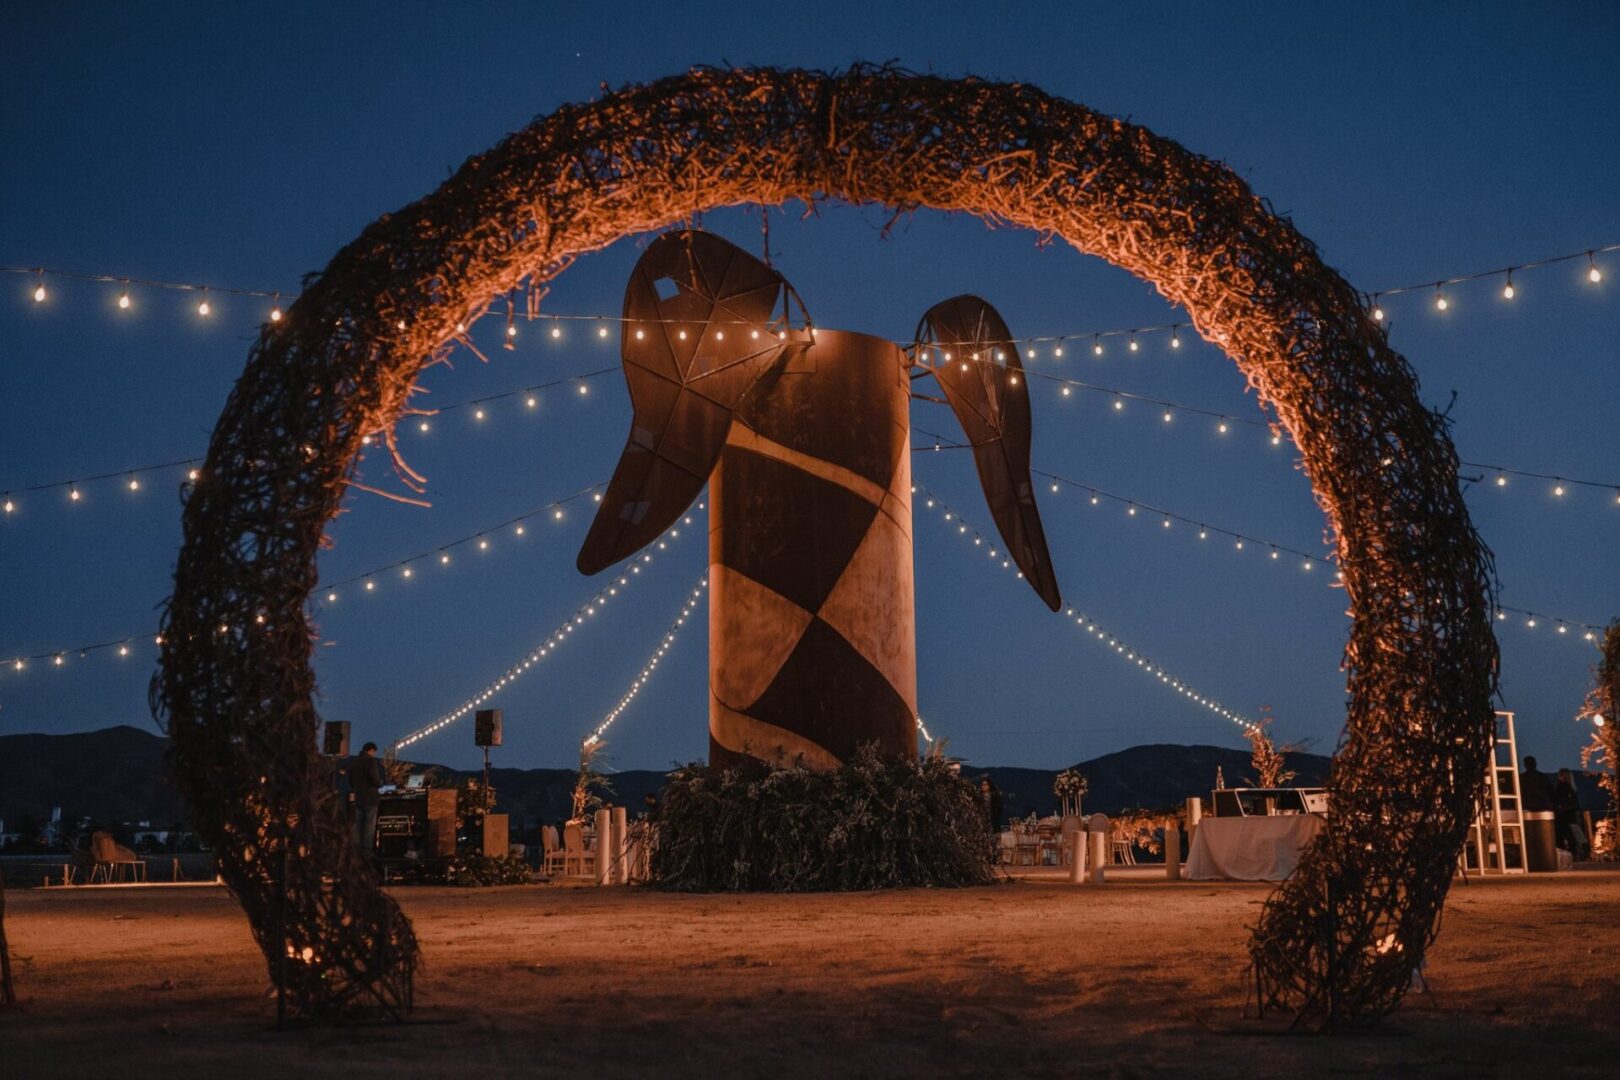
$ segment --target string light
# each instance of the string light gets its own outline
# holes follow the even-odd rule
[[[1435,287],[1436,291],[1435,307],[1441,311],[1447,310],[1449,303],[1443,292],[1441,285],[1438,282]]]
[[[117,304],[120,310],[128,310],[132,303],[130,294],[127,287],[120,293]]]
[[[1144,673],[1152,675],[1160,682],[1194,703],[1248,730],[1255,730],[1254,723],[1222,705],[1171,674],[1160,665],[1105,630],[1093,620],[1069,606],[1064,612],[1094,640],[1103,643],[1110,650]],[[923,485],[916,486],[929,497],[938,498]],[[976,527],[972,531],[976,545],[982,539]],[[1010,568],[1010,564],[1003,562],[1003,568]]]
[[[1587,279],[1594,284],[1602,281],[1602,273],[1595,256],[1620,250],[1620,244],[1608,244],[1542,259],[1516,262],[1509,266],[1463,274],[1424,283],[1383,288],[1369,294],[1371,316],[1380,323],[1386,318],[1381,302],[1384,297],[1512,275],[1576,259],[1587,259]],[[218,293],[271,298],[275,304],[271,312],[271,322],[281,321],[280,292],[275,291],[184,282],[173,282],[39,267],[0,265],[0,273],[26,274],[37,278],[34,296],[38,303],[46,300],[45,277],[50,277],[194,292],[210,291]],[[1061,343],[1067,339],[1093,336],[1096,355],[1102,355],[1102,337],[1171,333],[1171,348],[1177,348],[1179,322],[1165,325],[1089,331],[1075,331],[1054,335],[1039,335],[1016,339],[1009,344],[1032,345],[1056,341],[1055,355],[1061,355]],[[676,321],[617,316],[605,313],[551,314],[553,338],[561,338],[561,323],[568,320],[588,320],[600,323],[667,323]],[[920,342],[897,342],[903,347],[916,346]],[[458,332],[465,332],[465,320],[458,325]],[[785,330],[776,335],[785,340]],[[487,307],[479,315],[488,314]]]
[[[1512,269],[1507,271],[1505,284],[1502,290],[1502,295],[1504,299],[1511,300],[1516,296],[1516,290],[1512,278]]]
[[[673,646],[682,626],[695,609],[707,585],[706,576],[699,580],[666,630],[658,645],[612,709],[608,712],[594,730],[582,740],[581,749],[583,753],[603,741],[603,736],[645,686],[660,662]]]
[[[202,298],[197,307],[197,312],[200,317],[206,317],[210,315],[211,311],[211,306],[208,297],[207,288],[202,289]]]
[[[579,606],[536,646],[457,708],[398,739],[389,747],[389,756],[449,726],[476,709],[571,639],[574,627],[585,625],[587,611],[600,608],[619,595],[619,591],[628,587],[633,577],[641,572],[641,566],[653,562],[652,555],[646,554],[630,574],[621,574]]]

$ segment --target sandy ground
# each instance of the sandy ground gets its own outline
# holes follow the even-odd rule
[[[1245,934],[1266,886],[1146,881],[1077,888],[1046,878],[975,890],[805,896],[671,896],[640,890],[537,886],[493,890],[405,889],[398,893],[425,946],[413,1022],[275,1032],[264,964],[232,899],[217,887],[12,891],[7,916],[21,1003],[0,1016],[0,1076],[459,1076],[1031,1076],[1520,1075],[1617,1075],[1620,1048],[1620,871],[1587,870],[1454,887],[1428,974],[1433,994],[1413,997],[1375,1033],[1332,1037],[1290,1035],[1243,1017]]]

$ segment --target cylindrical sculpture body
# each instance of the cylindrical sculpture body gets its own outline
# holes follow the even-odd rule
[[[800,357],[764,376],[738,411],[710,485],[710,763],[727,767],[745,755],[778,765],[800,760],[814,769],[831,769],[869,742],[888,755],[916,754],[916,662],[909,434],[909,381],[904,354],[890,342],[862,334],[816,330],[814,344]]]

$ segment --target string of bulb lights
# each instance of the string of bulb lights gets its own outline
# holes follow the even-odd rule
[[[458,707],[395,741],[388,750],[391,754],[442,730],[471,713],[558,649],[569,640],[575,628],[585,626],[629,585],[632,575],[639,574],[642,567],[654,561],[652,554],[644,553],[636,557],[629,576],[622,574],[582,604],[539,644]],[[664,535],[676,540],[672,530]],[[666,546],[662,539],[658,545],[661,551]]]
[[[1415,293],[1433,293],[1433,308],[1445,312],[1451,304],[1445,289],[1474,282],[1501,279],[1500,298],[1512,302],[1520,293],[1514,275],[1522,282],[1524,273],[1583,259],[1587,265],[1583,279],[1593,286],[1602,282],[1604,275],[1597,257],[1620,251],[1620,243],[1593,246],[1549,257],[1521,261],[1492,269],[1452,275],[1419,283],[1386,287],[1364,294],[1370,315],[1378,322],[1386,321],[1383,298]],[[51,296],[46,281],[53,278],[109,284],[118,287],[117,308],[127,313],[135,306],[132,289],[147,288],[198,293],[197,316],[206,318],[213,314],[209,294],[245,296],[272,300],[265,319],[277,324],[284,316],[282,291],[146,279],[123,275],[92,273],[38,266],[0,265],[0,273],[32,276],[36,283],[31,295],[35,304],[45,304]],[[1139,338],[1169,333],[1171,350],[1182,346],[1181,331],[1193,329],[1186,321],[1161,324],[1091,330],[1013,338],[1009,342],[1027,350],[1028,360],[1039,357],[1038,345],[1053,345],[1053,356],[1061,360],[1070,342],[1089,347],[1095,356],[1105,354],[1104,342],[1124,336],[1128,352],[1139,352]],[[588,322],[598,324],[598,337],[608,338],[610,325],[630,321],[626,316],[596,313],[539,313],[536,303],[529,303],[525,320],[549,322],[551,338],[561,339],[565,322]],[[507,338],[516,338],[516,306],[509,295],[506,306]],[[682,321],[639,318],[632,321],[649,325]],[[914,341],[896,341],[905,348],[928,344]],[[487,306],[472,317],[475,321],[491,313]],[[457,332],[466,333],[468,324],[460,323]],[[286,294],[287,302],[297,298],[295,294]]]
[[[1217,535],[1231,541],[1231,550],[1236,553],[1252,549],[1268,553],[1268,562],[1280,563],[1285,555],[1296,561],[1304,574],[1313,572],[1318,563],[1333,562],[1333,555],[1319,556],[1295,547],[1256,537],[1250,534],[1209,524],[1205,521],[1125,496],[1114,494],[1089,484],[1033,467],[1031,473],[1049,482],[1051,494],[1056,495],[1066,487],[1086,493],[1090,506],[1098,506],[1105,502],[1126,506],[1126,520],[1151,518],[1159,521],[1163,530],[1170,530],[1176,524],[1192,527],[1201,542]],[[1545,623],[1559,636],[1596,644],[1604,628],[1598,625],[1523,608],[1498,605],[1493,610],[1497,622],[1510,622],[1510,616],[1517,617],[1519,626],[1533,631]],[[933,510],[936,499],[930,495],[926,501],[926,507]],[[1336,570],[1330,582],[1342,579],[1342,572]]]
[[[494,550],[491,538],[503,532],[521,538],[527,534],[527,522],[536,517],[549,515],[556,521],[564,520],[563,511],[568,504],[589,495],[600,502],[600,489],[606,485],[599,483],[525,513],[399,560],[346,577],[322,586],[313,594],[323,597],[329,605],[340,601],[344,587],[359,584],[363,596],[377,595],[379,582],[387,579],[390,572],[397,570],[399,578],[408,581],[416,576],[421,565],[448,567],[454,563],[450,552],[473,543],[482,554]],[[141,643],[162,644],[161,637],[155,630],[63,649],[0,659],[0,674],[21,674],[42,662],[57,670],[65,667],[70,657],[86,658],[92,653],[113,649],[120,658],[130,657]],[[637,558],[608,590],[624,587],[652,561],[652,554],[648,552]],[[657,550],[662,551],[680,538],[679,526],[670,528],[656,543]],[[693,520],[690,514],[683,516],[681,525],[691,525]]]
[[[1059,399],[1069,399],[1076,390],[1107,397],[1112,402],[1111,415],[1140,415],[1141,411],[1126,408],[1127,402],[1147,405],[1161,416],[1160,427],[1174,423],[1178,416],[1191,415],[1213,420],[1213,431],[1223,438],[1239,428],[1261,430],[1273,448],[1282,445],[1282,434],[1273,424],[1172,400],[1038,371],[1027,371],[1028,375],[1057,385]],[[146,486],[141,479],[151,473],[183,468],[192,483],[200,478],[200,458],[180,459],[0,490],[0,518],[11,518],[22,509],[24,495],[66,489],[68,505],[83,505],[86,488],[95,483],[115,480],[131,494],[139,494]],[[460,411],[470,410],[474,421],[481,423],[490,418],[493,404],[521,398],[525,413],[533,413],[540,405],[542,392],[570,384],[578,388],[568,399],[585,398],[589,393],[589,381],[620,371],[618,367],[602,368],[449,403],[421,416],[410,425],[420,436],[434,432],[433,420]],[[1510,477],[1545,481],[1552,496],[1562,499],[1580,487],[1614,494],[1613,505],[1620,506],[1620,482],[1577,477],[1479,461],[1463,460],[1461,466],[1482,471],[1479,477],[1464,476],[1466,480],[1486,483],[1498,492],[1510,489]],[[963,445],[920,427],[915,431],[934,440],[934,445],[918,449],[958,449]],[[371,446],[375,439],[366,435],[362,445]]]
[[[1246,731],[1259,730],[1256,724],[1193,687],[1114,635],[1073,606],[1066,606],[1063,612],[1092,639],[1102,644],[1119,657],[1195,704],[1235,724]],[[986,550],[992,564],[1013,572],[1017,579],[1025,577],[992,541],[987,543],[981,531],[914,477],[912,488],[914,494],[922,493],[928,507],[940,510],[943,523],[956,525],[956,535],[978,548]]]
[[[687,596],[677,614],[667,628],[658,645],[626,690],[593,731],[582,740],[581,754],[587,754],[602,742],[607,731],[641,691],[675,642],[679,632],[698,604],[708,583],[706,573]]]

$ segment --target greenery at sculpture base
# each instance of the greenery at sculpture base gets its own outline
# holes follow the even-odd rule
[[[655,887],[681,891],[804,891],[865,890],[909,886],[963,886],[989,884],[996,879],[986,815],[973,786],[959,777],[948,762],[936,754],[920,760],[886,757],[868,745],[836,770],[820,773],[803,766],[774,767],[752,760],[726,770],[693,763],[677,771],[665,789],[657,817],[657,842],[651,855],[650,876]]]
[[[522,858],[515,856],[493,857],[475,854],[459,854],[451,861],[446,871],[446,881],[450,884],[465,887],[481,887],[501,885],[526,884],[529,880],[529,868]]]

